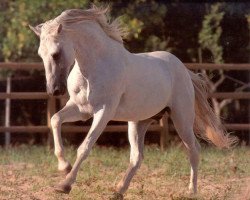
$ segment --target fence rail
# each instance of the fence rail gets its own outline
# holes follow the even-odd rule
[[[39,126],[0,126],[0,132],[7,132],[11,133],[14,132],[41,133],[51,132],[50,121],[51,116],[56,112],[55,103],[55,98],[48,96],[46,92],[9,92],[3,93],[3,91],[0,95],[0,100],[12,99],[21,100],[21,99],[30,100],[42,99],[47,100],[47,125]],[[200,69],[209,70],[246,70],[250,71],[250,64],[226,64],[194,63],[187,63],[185,64],[189,69],[196,70],[202,70]],[[158,123],[150,126],[149,131],[158,132],[160,133],[160,140],[161,148],[164,149],[166,145],[166,141],[168,140],[168,130],[172,130],[174,126],[169,126],[167,116]],[[0,63],[0,69],[17,70],[43,70],[43,63]],[[208,95],[211,97],[219,99],[250,99],[250,92],[216,92]],[[86,132],[89,130],[89,126],[75,126],[64,125],[62,128],[62,132]],[[246,130],[250,131],[250,124],[225,124],[225,127],[229,130]],[[105,130],[107,132],[123,132],[127,131],[127,125],[108,125]],[[59,98],[67,98],[67,95],[62,97],[56,97]]]
[[[43,125],[33,126],[28,125],[26,126],[12,126],[8,127],[4,126],[0,126],[0,132],[7,132],[14,133],[22,132],[33,133],[45,133],[50,131],[50,129],[47,125]],[[62,128],[62,132],[86,132],[88,131],[90,127],[88,126],[63,125]],[[105,132],[125,132],[129,129],[127,125],[108,125],[104,131]],[[230,130],[238,130],[236,131],[245,130],[250,130],[250,124],[240,124],[237,123],[233,124],[224,124],[227,129]],[[161,131],[161,126],[157,124],[154,124],[149,127],[148,131],[157,132]],[[174,130],[174,128],[172,125],[168,127],[170,130]]]
[[[246,63],[238,63],[222,64],[204,63],[185,63],[185,66],[190,69],[193,70],[198,70],[202,69],[209,70],[219,70],[217,69],[224,70],[250,70],[250,64]],[[0,69],[20,70],[44,70],[43,68],[43,64],[39,62],[25,63],[19,63],[11,62],[7,63],[3,62],[0,62]]]
[[[49,99],[49,95],[45,92],[14,92],[8,93],[0,92],[0,99],[22,99],[34,99],[32,100],[39,99]],[[219,99],[250,99],[250,92],[217,92],[209,94],[209,97],[211,97]],[[55,97],[58,98],[68,98],[67,96],[63,96],[61,97]]]

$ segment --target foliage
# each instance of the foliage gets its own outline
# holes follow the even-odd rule
[[[8,4],[8,9],[1,13],[0,19],[5,19],[3,20],[9,23],[4,23],[5,33],[6,34],[3,40],[3,48],[2,50],[5,61],[37,60],[37,48],[33,48],[38,45],[38,41],[34,34],[29,30],[28,26],[29,24],[36,25],[52,18],[60,14],[64,10],[68,8],[85,8],[88,2],[87,0],[82,0],[66,1],[62,0],[40,1],[18,0],[16,1],[10,1]]]
[[[243,16],[249,14],[249,5],[242,3],[238,6],[234,4],[226,3],[204,4],[206,3],[181,3],[177,1],[169,2],[150,0],[132,0],[124,1],[120,0],[104,1],[76,0],[66,1],[62,0],[40,1],[18,0],[2,0],[0,10],[0,23],[4,26],[0,31],[0,61],[39,61],[37,54],[38,38],[28,29],[28,24],[36,25],[52,18],[60,14],[63,10],[71,8],[88,8],[92,2],[98,5],[110,5],[112,18],[120,16],[121,20],[128,29],[129,35],[125,42],[125,46],[132,52],[137,52],[161,50],[171,51],[184,62],[198,62],[198,49],[201,47],[210,51],[214,58],[213,62],[222,62],[228,58],[223,58],[224,45],[226,47],[227,41],[222,44],[221,39],[222,34],[224,34],[223,38],[227,38],[227,33],[223,29],[231,29],[235,25],[224,23],[225,15],[235,15],[243,12]],[[242,33],[244,42],[249,40],[248,29],[247,24],[241,24],[247,29],[241,29],[240,36]],[[236,47],[241,49],[241,54],[248,47]],[[221,26],[222,21],[226,26]],[[232,20],[225,18],[229,21]]]
[[[243,3],[216,3],[214,4],[206,4],[206,13],[204,17],[201,30],[199,33],[199,42],[202,50],[202,54],[200,58],[200,62],[210,62],[217,63],[230,62],[234,63],[247,62],[249,58],[249,51],[247,46],[249,45],[249,31],[246,14],[249,13],[249,6]],[[227,79],[231,77],[234,79],[239,79],[244,80],[248,74],[240,72],[229,72],[221,70],[211,71],[206,71],[204,70],[201,72],[209,76],[208,83],[210,87],[210,92],[217,92],[221,90],[240,91],[245,88],[244,83],[247,81],[242,81],[240,85],[236,84],[237,83],[231,84]],[[232,99],[225,99],[221,100],[214,98],[211,99],[215,111],[217,115],[222,116],[219,114],[224,113],[223,118],[229,118],[231,113],[228,112],[229,106],[226,106],[230,103],[233,102]],[[243,109],[244,106],[239,106],[238,109]]]
[[[135,52],[149,51],[160,50],[167,50],[167,41],[164,34],[164,24],[165,24],[164,20],[167,10],[166,4],[155,1],[146,1],[138,0],[136,1],[128,1],[127,6],[123,5],[120,9],[120,14],[122,14],[121,18],[128,28],[129,34],[128,38],[126,40],[126,45],[130,51]],[[156,29],[152,27],[159,27]],[[115,2],[113,5],[116,6]]]
[[[207,14],[205,15],[204,20],[202,24],[202,29],[199,34],[199,42],[203,50],[204,49],[208,49],[211,53],[213,57],[213,62],[216,63],[222,63],[223,61],[223,49],[221,45],[220,44],[221,35],[222,33],[221,22],[225,13],[222,9],[221,9],[223,5],[221,3],[217,3],[211,5]]]
[[[3,0],[1,3],[0,10],[0,26],[1,24],[0,33],[0,61],[3,60],[3,53],[2,51],[3,47],[2,43],[3,45],[3,39],[6,34],[6,29],[7,23],[5,23],[6,21],[7,16],[6,15],[6,10],[8,10],[9,6],[9,2],[11,2],[7,0]]]
[[[250,56],[249,47],[248,47],[250,43],[250,29],[249,29],[247,17],[250,13],[250,3],[247,4],[243,3],[227,3],[224,7],[225,14],[222,21],[221,26],[222,27],[221,44],[223,47],[223,57],[225,62],[230,63],[247,63],[249,60]]]

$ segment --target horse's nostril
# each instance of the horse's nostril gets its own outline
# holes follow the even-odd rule
[[[60,90],[59,89],[55,89],[53,92],[53,96],[57,96],[60,95]]]

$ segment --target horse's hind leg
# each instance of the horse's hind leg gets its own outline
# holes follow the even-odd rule
[[[87,116],[85,117],[86,119],[84,119],[84,115],[80,113],[78,108],[73,102],[69,101],[68,101],[64,108],[62,108],[59,112],[55,113],[51,119],[51,124],[53,133],[54,143],[54,152],[58,160],[58,170],[61,171],[66,174],[71,170],[71,166],[69,162],[65,159],[64,155],[64,151],[62,142],[61,133],[61,127],[62,123],[67,122],[72,122],[80,120],[87,120]]]
[[[196,139],[195,134],[194,136],[193,128],[195,113],[193,100],[192,100],[188,98],[177,98],[171,109],[171,117],[175,127],[179,135],[187,149],[191,166],[191,172],[189,188],[190,192],[194,193],[194,195],[197,191],[197,175],[198,171],[199,155],[200,146]]]
[[[145,134],[149,126],[153,121],[154,120],[149,119],[147,120],[136,122],[129,122],[128,125],[128,136],[131,148],[130,153],[130,163],[128,168],[125,174],[121,180],[118,184],[116,189],[117,193],[114,195],[118,195],[122,196],[126,191],[127,190],[131,180],[140,166],[143,158],[143,152],[144,140]]]

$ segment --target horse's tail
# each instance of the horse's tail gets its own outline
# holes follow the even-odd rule
[[[218,117],[214,112],[212,108],[207,100],[207,92],[208,90],[206,82],[204,78],[190,71],[189,70],[189,74],[193,83],[194,88],[195,92],[195,117],[194,130],[196,134],[196,135],[209,142],[211,142],[215,145],[220,148],[228,148],[233,145],[237,143],[237,138],[229,135],[225,130]]]

